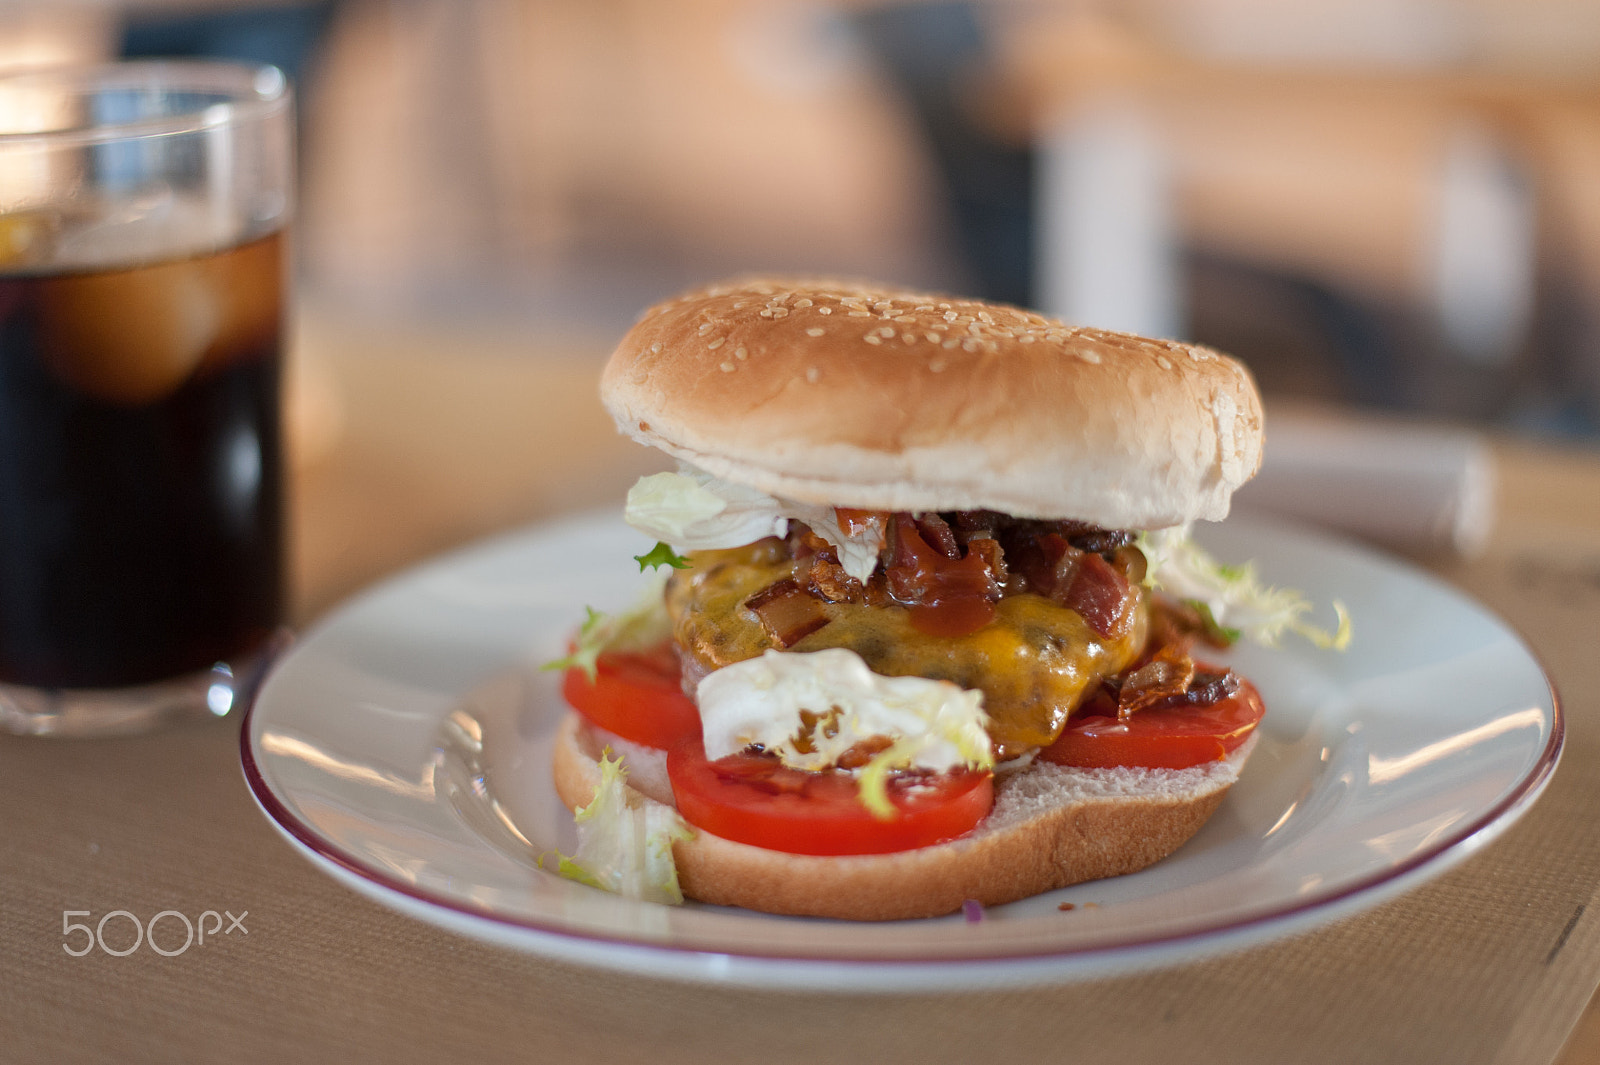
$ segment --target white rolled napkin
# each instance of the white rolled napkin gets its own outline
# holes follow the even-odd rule
[[[1404,424],[1373,418],[1268,409],[1264,465],[1258,475],[1235,494],[1235,504],[1242,509],[1282,514],[1412,552],[1450,551],[1467,557],[1483,552],[1492,531],[1495,494],[1495,470],[1492,452],[1483,435],[1466,429]]]

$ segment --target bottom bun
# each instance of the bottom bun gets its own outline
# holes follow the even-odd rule
[[[1136,768],[1080,769],[1039,762],[996,779],[994,809],[970,834],[942,844],[889,854],[840,856],[797,855],[730,841],[696,828],[694,838],[673,844],[683,894],[700,901],[772,913],[860,920],[885,920],[939,916],[959,910],[967,900],[994,906],[1080,882],[1134,872],[1164,858],[1192,837],[1219,805],[1257,741],[1255,735],[1225,759],[1182,770]],[[557,736],[553,769],[557,793],[570,810],[588,804],[600,780],[598,758],[607,745],[620,756],[651,801],[663,800],[664,756],[658,751],[619,741],[569,713]]]

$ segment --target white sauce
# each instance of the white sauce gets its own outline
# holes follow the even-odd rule
[[[860,741],[882,736],[896,741],[896,764],[942,771],[963,765],[992,766],[992,755],[981,691],[965,690],[949,682],[917,677],[887,677],[874,674],[856,652],[838,648],[809,653],[769,652],[709,673],[697,688],[707,758],[714,760],[758,744],[792,767],[816,771],[834,767],[840,756]],[[808,728],[801,718],[802,710],[820,719]]]

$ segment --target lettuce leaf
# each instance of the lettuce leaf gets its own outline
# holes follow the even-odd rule
[[[683,900],[672,851],[673,841],[692,839],[692,833],[674,809],[648,800],[626,785],[626,769],[621,759],[613,757],[608,747],[600,759],[602,779],[590,804],[576,810],[574,817],[578,832],[578,845],[574,856],[558,855],[557,874],[572,880],[639,901],[679,905]]]
[[[725,481],[685,463],[676,473],[662,473],[641,478],[629,492],[624,516],[631,526],[682,551],[740,547],[768,536],[784,536],[790,519],[802,521],[835,548],[845,572],[864,582],[873,572],[885,540],[885,531],[879,527],[851,537],[842,529],[833,507],[776,498],[751,487]]]
[[[777,500],[755,489],[722,481],[685,465],[678,473],[661,473],[641,478],[628,492],[624,516],[631,526],[676,548],[694,550],[742,546],[768,536],[784,536],[788,519],[781,513]]]
[[[1324,649],[1344,650],[1351,640],[1352,624],[1345,606],[1336,600],[1331,604],[1337,619],[1332,631],[1311,624],[1303,617],[1313,609],[1313,604],[1300,590],[1267,586],[1259,580],[1253,564],[1229,565],[1218,562],[1190,538],[1187,526],[1140,533],[1138,545],[1148,561],[1145,584],[1203,606],[1219,626],[1239,631],[1246,637],[1265,646],[1276,646],[1284,633],[1293,633]]]

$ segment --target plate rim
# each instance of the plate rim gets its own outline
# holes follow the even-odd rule
[[[1487,605],[1431,572],[1350,541],[1290,523],[1251,516],[1252,524],[1333,543],[1387,566],[1399,565],[1408,573],[1469,601],[1510,634],[1535,666],[1550,698],[1551,728],[1533,766],[1501,799],[1449,835],[1396,863],[1325,892],[1303,896],[1232,919],[1173,930],[1154,936],[1122,935],[1112,941],[1077,947],[1013,945],[1002,951],[947,957],[909,956],[845,957],[792,953],[755,946],[708,949],[702,946],[645,941],[623,934],[609,935],[471,904],[407,882],[350,854],[299,816],[274,790],[256,757],[253,726],[266,684],[259,686],[240,720],[240,768],[254,800],[274,827],[307,852],[301,856],[323,860],[364,883],[450,915],[451,923],[428,922],[462,934],[461,919],[486,923],[478,938],[531,951],[531,943],[505,943],[504,932],[554,938],[573,945],[599,944],[607,955],[618,950],[671,959],[669,977],[718,980],[716,961],[734,959],[747,968],[775,968],[765,976],[768,983],[810,985],[806,979],[783,980],[782,971],[848,970],[881,973],[932,969],[949,970],[952,984],[962,975],[1011,965],[1033,971],[1022,982],[1052,974],[1037,971],[1054,964],[1063,970],[1056,976],[1093,975],[1086,970],[1113,959],[1124,959],[1133,967],[1148,967],[1181,958],[1185,952],[1210,953],[1262,941],[1249,936],[1281,926],[1315,925],[1318,913],[1332,920],[1351,911],[1358,897],[1375,894],[1374,904],[1408,889],[1422,870],[1439,862],[1440,874],[1471,855],[1517,821],[1544,791],[1557,768],[1564,745],[1566,716],[1559,691],[1544,661],[1519,630]],[[463,557],[500,548],[553,527],[600,518],[607,511],[560,516],[489,537],[402,569],[332,608],[304,635],[302,642],[371,598]],[[604,956],[589,963],[608,968],[644,973],[648,968]],[[885,990],[945,985],[937,981],[883,984]],[[274,670],[293,659],[292,648],[275,662]],[[575,950],[560,953],[570,961],[578,956]],[[395,910],[423,921],[418,914]]]

